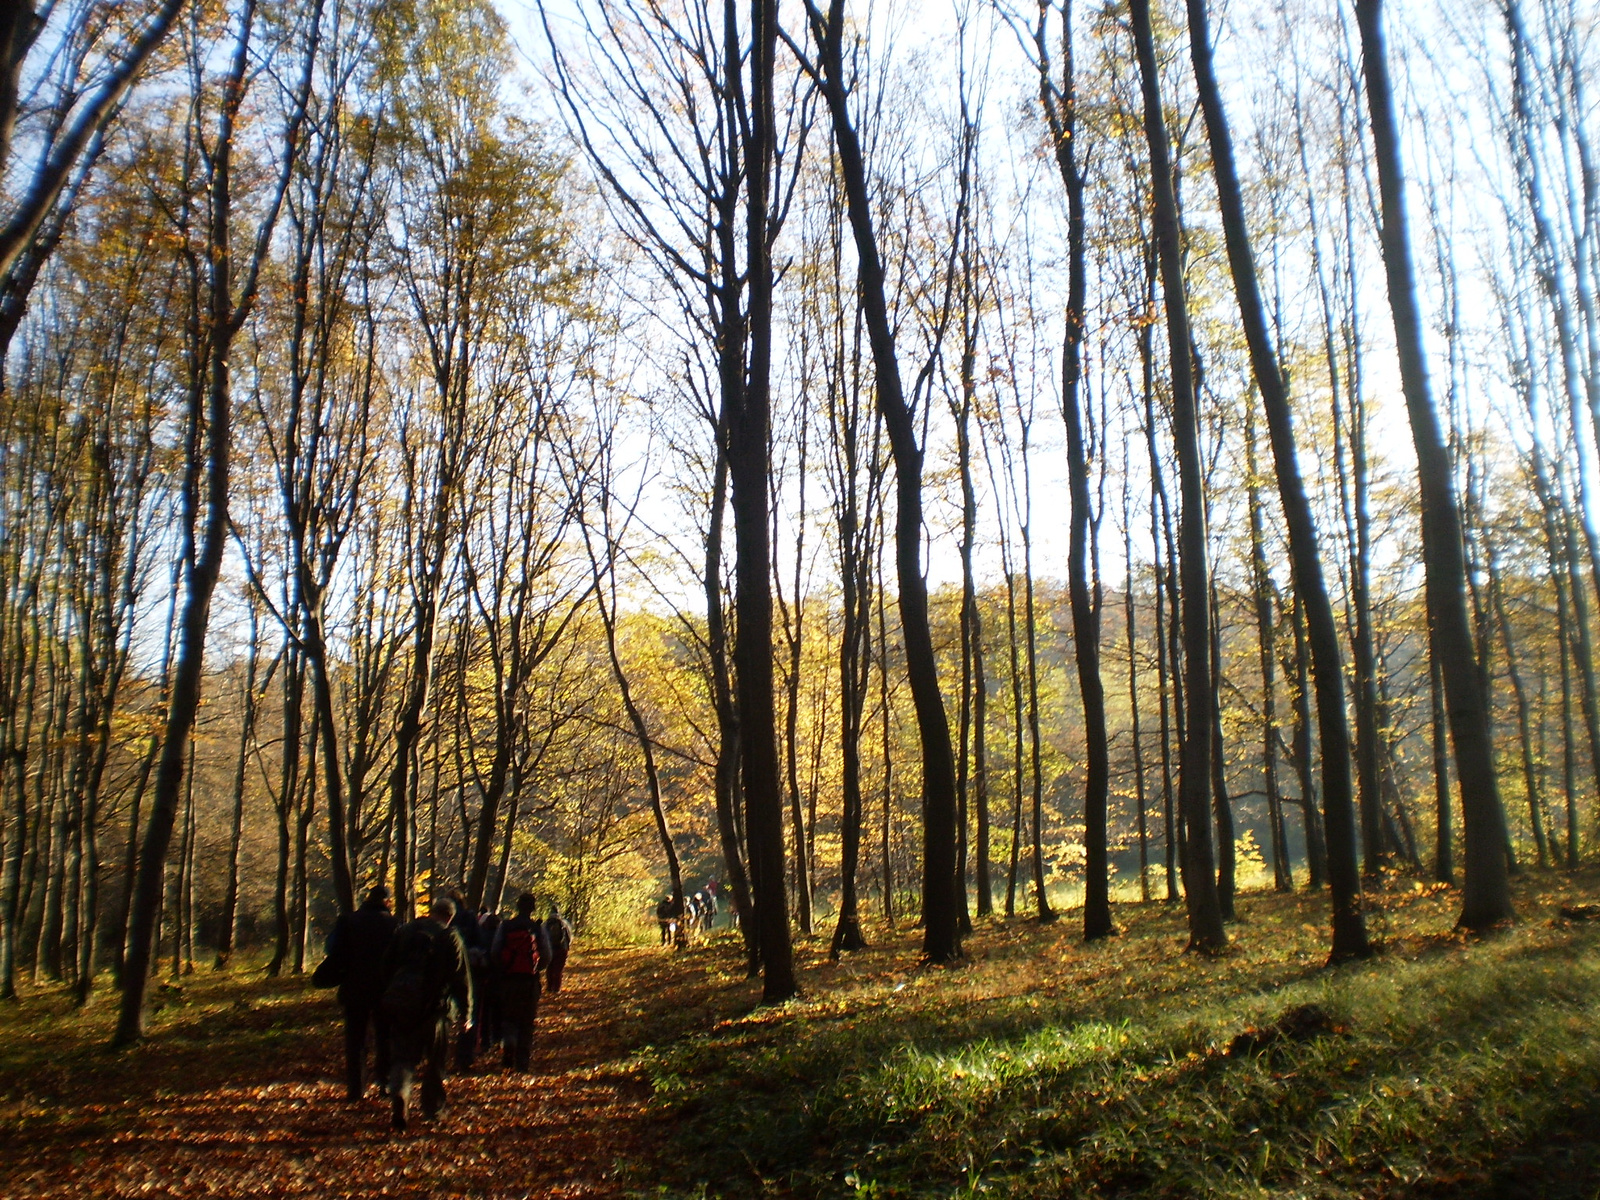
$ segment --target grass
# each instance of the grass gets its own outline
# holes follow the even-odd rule
[[[1420,886],[1382,894],[1370,921],[1385,950],[1371,962],[1324,970],[1325,934],[1318,897],[1242,896],[1232,953],[1216,961],[1183,954],[1182,915],[1154,907],[1121,910],[1122,936],[1085,947],[1068,920],[1047,928],[1021,921],[979,928],[966,967],[915,971],[907,938],[834,968],[807,944],[806,997],[776,1010],[727,1011],[704,1032],[642,1054],[660,1116],[674,1128],[672,1160],[641,1171],[658,1195],[907,1197],[1254,1196],[1600,1196],[1600,927],[1553,919],[1557,903],[1593,899],[1600,876],[1531,876],[1518,884],[1521,924],[1482,940],[1449,933],[1456,896]],[[1279,1041],[1257,1054],[1228,1055],[1230,1039],[1299,1005],[1318,1005],[1336,1028],[1325,1036]]]

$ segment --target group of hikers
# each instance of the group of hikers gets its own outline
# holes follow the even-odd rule
[[[662,945],[686,944],[690,936],[697,932],[710,933],[719,910],[717,882],[709,881],[702,890],[682,896],[681,901],[667,893],[655,907]]]
[[[445,1105],[444,1074],[453,1051],[455,1071],[470,1071],[478,1054],[501,1044],[501,1067],[528,1073],[540,992],[559,993],[572,938],[571,927],[553,902],[545,919],[535,917],[536,898],[527,892],[517,898],[515,915],[503,918],[491,911],[475,913],[456,891],[434,897],[425,916],[402,924],[392,912],[388,887],[373,886],[357,910],[340,915],[327,943],[327,960],[318,970],[317,982],[337,987],[344,1014],[347,1095],[352,1102],[365,1095],[368,1030],[373,1031],[376,1048],[374,1077],[391,1102],[393,1128],[406,1129],[415,1081],[421,1079],[420,1107],[425,1118],[437,1117]]]

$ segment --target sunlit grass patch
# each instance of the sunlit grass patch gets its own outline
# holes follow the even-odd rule
[[[1551,899],[1524,883],[1524,925],[1481,942],[1446,933],[1450,896],[1425,888],[1384,895],[1378,919],[1389,947],[1376,961],[1324,970],[1325,934],[1316,897],[1246,897],[1231,955],[1215,962],[1180,954],[1181,916],[1154,908],[1122,912],[1123,936],[1085,948],[1069,926],[1010,926],[979,933],[965,971],[909,973],[882,950],[808,984],[807,998],[759,1022],[733,1022],[646,1058],[662,1112],[677,1125],[684,1185],[710,1183],[710,1194],[929,1196],[1200,1196],[1449,1194],[1455,1188],[1540,1180],[1526,1195],[1560,1195],[1600,1166],[1600,929],[1547,921]],[[1245,1027],[1266,1027],[1295,1006],[1315,1006],[1328,1020],[1307,1037],[1285,1037],[1229,1055],[1228,1046]]]

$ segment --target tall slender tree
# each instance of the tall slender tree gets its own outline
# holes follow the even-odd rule
[[[792,38],[785,39],[822,92],[830,117],[856,250],[860,296],[875,367],[877,399],[896,468],[896,558],[902,638],[922,749],[924,834],[923,873],[924,953],[931,962],[948,962],[960,957],[956,868],[957,810],[953,751],[929,620],[927,588],[921,569],[923,448],[918,439],[913,404],[930,380],[934,358],[930,355],[908,398],[902,379],[869,188],[866,162],[852,112],[851,79],[846,73],[844,50],[846,31],[844,0],[831,0],[826,13],[807,0],[808,23],[816,49],[814,62]],[[965,221],[970,160],[964,152],[962,162],[963,191],[957,229]],[[951,311],[947,287],[935,336],[940,339]],[[961,239],[955,237],[948,251],[954,257]]]
[[[1382,0],[1357,0],[1356,7],[1381,200],[1381,242],[1405,399],[1417,456],[1431,648],[1439,660],[1459,781],[1464,828],[1463,905],[1458,924],[1467,929],[1483,929],[1514,917],[1505,853],[1506,835],[1485,698],[1479,685],[1478,669],[1466,604],[1466,572],[1460,518],[1450,460],[1440,430],[1428,376],[1407,223],[1399,139],[1383,26]]]
[[[1184,701],[1187,707],[1180,752],[1179,800],[1186,847],[1185,889],[1191,949],[1204,952],[1220,951],[1228,944],[1216,882],[1208,798],[1210,787],[1212,676],[1210,646],[1210,578],[1190,325],[1181,248],[1181,234],[1149,0],[1130,0],[1130,15],[1140,73],[1145,137],[1148,145],[1154,200],[1154,221],[1165,307],[1172,388],[1173,428],[1179,463],[1181,502],[1179,530]]]
[[[320,25],[320,0],[305,21],[303,71],[289,102],[282,162],[240,272],[233,256],[233,158],[256,15],[256,0],[247,0],[241,10],[233,55],[222,85],[216,133],[209,150],[209,200],[206,359],[204,373],[189,390],[187,471],[182,500],[185,537],[184,599],[172,687],[148,824],[144,835],[130,919],[129,945],[122,980],[122,999],[114,1043],[125,1046],[144,1036],[145,992],[152,962],[167,853],[183,790],[186,755],[200,700],[205,642],[213,596],[227,544],[232,399],[230,382],[231,348],[258,298],[260,278],[295,159],[294,149],[310,88]]]
[[[1294,584],[1305,611],[1317,699],[1318,732],[1321,745],[1321,783],[1333,907],[1332,962],[1370,954],[1361,908],[1356,856],[1349,734],[1345,716],[1343,672],[1334,617],[1322,571],[1317,532],[1301,477],[1288,388],[1267,325],[1234,157],[1231,133],[1213,68],[1206,0],[1188,0],[1191,53],[1210,142],[1229,260],[1255,378],[1267,420],[1276,478],[1288,528]]]

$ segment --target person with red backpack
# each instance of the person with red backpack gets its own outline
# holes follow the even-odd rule
[[[503,1038],[502,1065],[524,1074],[530,1070],[532,1039],[541,987],[539,973],[551,960],[551,950],[542,925],[533,916],[536,902],[533,894],[523,893],[517,901],[517,915],[502,923],[496,932],[489,956],[499,971],[501,1032]]]

